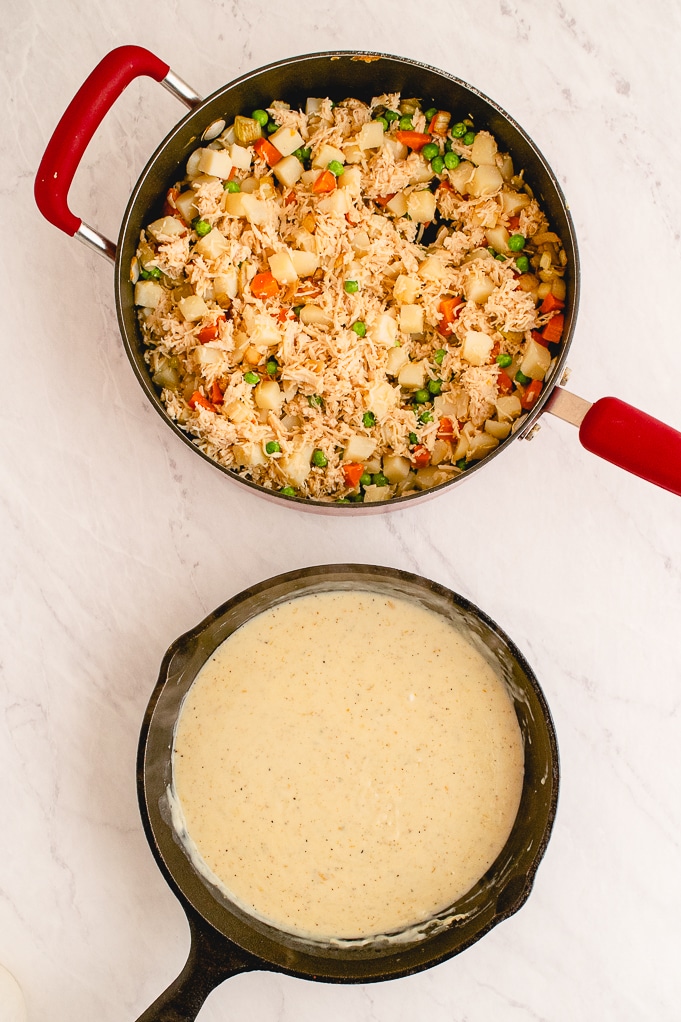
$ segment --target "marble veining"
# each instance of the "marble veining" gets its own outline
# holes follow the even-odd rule
[[[125,42],[147,46],[204,96],[242,73],[283,57],[317,50],[362,48],[399,54],[444,68],[494,98],[533,137],[561,181],[575,221],[584,276],[579,322],[570,356],[570,389],[589,400],[612,393],[681,428],[677,381],[681,207],[678,197],[681,11],[677,2],[624,0],[480,0],[475,4],[305,3],[244,0],[86,5],[73,0],[36,0],[4,11],[0,63],[6,130],[0,154],[3,386],[0,480],[1,549],[0,732],[3,826],[0,831],[0,961],[23,989],[29,1020],[136,1019],[181,970],[188,948],[187,925],[148,848],[137,809],[135,768],[138,728],[169,642],[240,590],[274,574],[317,563],[354,561],[403,567],[455,589],[488,612],[527,655],[551,706],[561,748],[562,785],[555,831],[526,906],[462,955],[423,974],[370,987],[315,984],[264,972],[240,975],[211,993],[199,1022],[247,1017],[256,1022],[413,1022],[648,1022],[676,1022],[681,1002],[681,788],[678,781],[681,740],[681,502],[581,450],[575,429],[546,415],[532,443],[520,442],[460,487],[426,504],[370,519],[329,519],[274,507],[223,477],[179,442],[148,404],[130,368],[117,330],[110,265],[40,219],[31,196],[36,167],[57,120],[88,73],[107,51]],[[73,211],[114,240],[131,190],[152,151],[184,112],[166,92],[147,79],[128,88],[94,136],[71,191]],[[15,987],[0,971],[0,1020],[23,1022]]]

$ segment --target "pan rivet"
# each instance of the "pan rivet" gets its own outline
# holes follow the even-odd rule
[[[566,386],[569,380],[571,373],[571,369],[566,366],[563,371],[560,381],[560,386]]]
[[[538,423],[536,423],[525,436],[524,439],[528,440],[532,440],[537,434],[541,428],[541,425]]]

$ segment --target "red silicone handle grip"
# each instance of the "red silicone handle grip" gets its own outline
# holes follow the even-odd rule
[[[71,212],[68,206],[68,192],[81,159],[97,128],[108,111],[127,86],[137,77],[146,75],[161,83],[169,71],[170,67],[145,48],[129,45],[118,47],[107,54],[91,73],[72,100],[58,124],[47,146],[39,167],[34,188],[34,194],[39,209],[48,221],[72,237],[80,228],[82,221]]]
[[[582,445],[591,452],[632,473],[681,496],[681,433],[651,416],[616,398],[606,397],[595,402],[590,408],[581,424],[579,434]]]

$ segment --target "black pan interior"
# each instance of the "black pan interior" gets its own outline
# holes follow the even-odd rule
[[[216,931],[261,962],[263,967],[331,981],[371,981],[413,973],[460,952],[521,906],[529,894],[537,867],[545,849],[555,817],[558,787],[558,754],[554,729],[546,702],[533,672],[518,649],[493,621],[463,598],[418,576],[393,569],[359,565],[326,565],[285,574],[253,587],[226,603],[171,646],[164,659],[158,681],[148,707],[140,739],[138,763],[138,793],[145,830],[161,870],[183,904]],[[354,946],[325,944],[286,934],[242,912],[195,871],[170,822],[167,793],[170,782],[173,732],[183,698],[199,670],[220,643],[249,618],[280,602],[309,593],[358,588],[376,590],[417,601],[477,635],[500,668],[512,694],[525,745],[525,779],[518,816],[506,846],[488,872],[466,896],[408,940],[400,943],[379,939]]]
[[[134,190],[123,219],[117,249],[115,281],[118,318],[126,350],[137,377],[152,404],[181,439],[212,464],[261,493],[273,493],[218,465],[199,451],[190,438],[167,414],[147,368],[129,277],[130,263],[138,244],[140,228],[158,217],[166,192],[184,173],[185,160],[200,143],[201,132],[214,120],[224,117],[229,123],[236,114],[267,106],[275,99],[283,99],[293,105],[304,105],[308,95],[327,96],[336,101],[352,96],[367,101],[382,93],[399,91],[404,96],[421,98],[425,103],[453,111],[455,119],[471,115],[478,130],[485,128],[495,135],[502,149],[512,153],[516,172],[524,169],[525,177],[562,240],[568,259],[565,338],[560,354],[534,409],[529,413],[522,426],[485,459],[471,466],[467,472],[440,486],[452,486],[494,459],[515,438],[528,433],[544,405],[554,384],[560,380],[575,324],[579,286],[579,264],[574,228],[560,185],[540,151],[519,125],[500,106],[455,77],[421,63],[394,56],[339,52],[298,56],[249,73],[214,93],[179,122],[151,157]],[[338,512],[373,513],[380,505],[355,504]],[[305,505],[319,505],[328,509],[328,503],[289,497],[275,498]],[[393,507],[419,497],[407,496],[384,502]],[[421,495],[427,497],[440,487]]]

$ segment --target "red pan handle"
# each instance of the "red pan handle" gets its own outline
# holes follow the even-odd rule
[[[42,158],[35,181],[34,194],[39,210],[48,221],[71,236],[75,236],[110,256],[115,248],[72,213],[68,205],[68,194],[75,174],[86,149],[103,118],[128,85],[139,76],[148,76],[164,85],[190,107],[196,106],[202,99],[171,72],[169,66],[145,48],[133,45],[125,45],[112,50],[98,64],[75,95],[55,129]]]
[[[586,449],[612,463],[677,495],[681,495],[681,433],[649,415],[614,397],[604,397],[592,404],[581,422],[579,433],[580,442]]]

